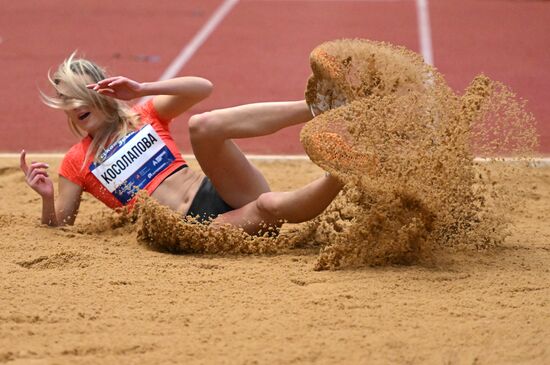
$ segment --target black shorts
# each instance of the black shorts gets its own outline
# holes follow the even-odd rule
[[[205,176],[195,196],[187,213],[187,216],[195,217],[198,221],[203,223],[215,218],[219,215],[234,209],[226,203],[220,196],[211,182],[209,178]]]

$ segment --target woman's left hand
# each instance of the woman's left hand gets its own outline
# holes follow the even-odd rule
[[[88,84],[87,88],[95,91],[103,95],[122,100],[130,100],[144,96],[143,91],[143,85],[140,83],[122,76],[115,76],[117,77],[112,77],[99,81],[98,83]]]

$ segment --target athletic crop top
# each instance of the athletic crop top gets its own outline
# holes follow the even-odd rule
[[[115,208],[134,204],[135,200],[134,196],[138,189],[142,189],[152,194],[162,181],[172,173],[186,164],[181,155],[170,133],[169,126],[170,120],[161,120],[154,107],[151,99],[145,104],[133,108],[140,116],[142,124],[139,130],[135,131],[108,147],[102,155],[104,157],[102,164],[88,163],[83,167],[83,162],[92,139],[89,135],[70,148],[62,161],[59,171],[60,175],[76,184],[111,208]]]

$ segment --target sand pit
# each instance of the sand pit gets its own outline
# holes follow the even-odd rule
[[[550,194],[550,166],[532,167],[529,159],[538,144],[533,119],[509,88],[480,74],[460,96],[449,88],[441,75],[412,52],[386,44],[358,40],[325,43],[312,52],[312,74],[305,94],[316,117],[303,128],[300,138],[311,161],[269,161],[257,163],[275,190],[290,190],[303,185],[327,171],[347,185],[321,216],[300,225],[284,225],[279,232],[267,226],[262,236],[250,236],[238,229],[224,227],[216,229],[186,221],[147,198],[130,214],[114,214],[86,196],[76,226],[51,229],[39,225],[40,199],[25,185],[15,159],[6,159],[0,173],[2,249],[2,276],[0,362],[15,363],[167,363],[521,363],[550,363],[550,244],[550,228],[547,223]],[[502,163],[494,155],[527,158],[527,163]],[[475,163],[475,156],[489,157],[490,163]],[[50,160],[54,172],[60,161]]]
[[[524,205],[508,213],[514,223],[510,235],[501,246],[479,251],[471,247],[460,250],[439,249],[430,265],[364,267],[357,270],[313,271],[319,255],[319,247],[294,248],[273,255],[176,255],[157,252],[137,242],[135,230],[113,221],[108,210],[88,196],[83,203],[82,212],[74,228],[50,229],[39,225],[40,200],[25,184],[15,159],[2,159],[0,173],[1,288],[0,295],[0,363],[19,364],[128,363],[368,363],[500,364],[509,363],[543,364],[550,362],[550,229],[547,218],[550,214],[550,168],[522,169],[514,176],[507,176],[505,183],[516,187]],[[304,161],[258,163],[275,189],[287,189],[299,186],[323,173],[317,166]],[[54,172],[60,161],[48,159]]]

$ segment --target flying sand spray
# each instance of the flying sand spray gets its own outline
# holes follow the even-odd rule
[[[307,83],[306,98],[315,116],[301,131],[301,142],[312,161],[347,185],[325,212],[313,220],[296,226],[277,235],[268,226],[262,236],[250,236],[235,227],[213,228],[186,219],[149,199],[142,199],[139,208],[139,239],[154,247],[175,252],[214,253],[274,253],[304,244],[321,246],[316,269],[332,269],[370,265],[415,263],[429,257],[434,247],[464,247],[487,248],[501,243],[506,236],[508,223],[503,212],[504,204],[513,202],[513,190],[501,188],[486,166],[474,162],[474,154],[498,160],[497,156],[529,157],[535,149],[538,141],[532,115],[525,111],[524,104],[504,85],[481,75],[475,78],[462,96],[455,94],[435,68],[424,63],[419,55],[402,47],[365,40],[339,40],[322,44],[313,50],[310,60],[313,73]]]

